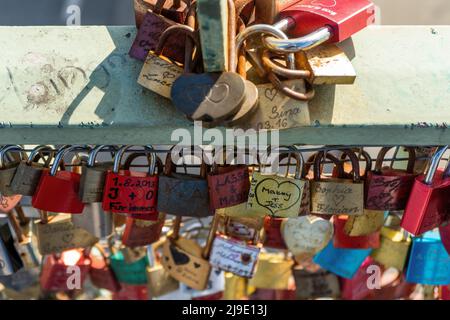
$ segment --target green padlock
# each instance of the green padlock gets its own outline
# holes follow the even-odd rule
[[[149,264],[147,256],[144,257],[132,263],[127,263],[123,254],[120,250],[110,258],[111,269],[112,268],[119,282],[128,284],[133,285],[143,285],[147,284],[147,276],[146,269]]]

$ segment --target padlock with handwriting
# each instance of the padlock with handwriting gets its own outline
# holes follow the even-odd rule
[[[325,152],[321,152],[316,156],[314,166],[314,179],[311,183],[311,205],[312,203],[311,213],[316,214],[325,214],[338,215],[342,214],[349,215],[360,215],[364,214],[364,186],[360,179],[359,163],[355,154],[350,150],[346,150],[350,157],[353,167],[353,179],[344,179],[340,178],[334,179],[321,179],[321,163]],[[340,161],[336,159],[338,164]]]
[[[118,213],[133,214],[135,218],[140,215],[146,216],[151,215],[156,219],[157,217],[156,203],[158,195],[158,180],[159,176],[155,174],[157,159],[156,154],[152,153],[153,148],[146,146],[144,150],[148,152],[147,156],[149,163],[149,167],[148,172],[142,172],[126,170],[120,171],[121,161],[125,152],[133,146],[124,146],[119,150],[115,156],[113,170],[106,175],[103,199],[103,210]]]
[[[145,246],[153,243],[159,240],[165,220],[165,213],[159,213],[157,221],[149,221],[131,218],[132,217],[127,217],[125,229],[122,238],[122,243],[129,247],[134,247]]]
[[[277,175],[265,175],[255,171],[252,176],[251,186],[247,204],[247,208],[263,216],[267,215],[281,217],[295,217],[299,215],[303,191],[306,181],[301,179],[303,167],[303,159],[299,153],[293,151],[293,155],[297,161],[295,178],[281,177]]]
[[[14,161],[10,161],[12,162],[7,161],[7,156],[11,151],[19,152],[20,156],[22,160],[26,160],[26,155],[23,151],[21,147],[12,145],[8,145],[10,146],[6,146],[0,150],[0,193],[5,196],[11,196],[15,194],[11,187],[12,182],[15,175],[20,162]]]

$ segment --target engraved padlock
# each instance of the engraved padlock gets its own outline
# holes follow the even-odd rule
[[[11,188],[11,184],[15,175],[20,162],[14,161],[7,161],[7,154],[13,151],[19,152],[22,160],[27,158],[21,147],[13,145],[9,145],[0,150],[0,193],[5,196],[10,196],[15,195]]]

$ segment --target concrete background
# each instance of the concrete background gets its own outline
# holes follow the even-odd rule
[[[67,7],[72,4],[78,4],[81,8],[81,25],[128,25],[134,23],[133,4],[133,0],[0,0],[0,25],[66,25],[67,15],[66,11]],[[425,24],[429,25],[450,24],[450,0],[373,0],[379,7],[381,11],[381,23],[386,25],[393,24]]]

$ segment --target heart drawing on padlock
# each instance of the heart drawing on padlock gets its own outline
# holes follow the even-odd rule
[[[324,7],[335,7],[337,3],[336,0],[315,0],[310,4]]]
[[[345,196],[341,194],[342,195],[336,194],[333,195],[333,200],[336,206],[338,206],[345,200]]]
[[[280,211],[286,210],[294,206],[300,199],[301,189],[294,183],[290,181],[284,181],[280,183],[276,180],[272,178],[265,178],[256,185],[255,190],[255,197],[258,204],[263,207],[266,208],[273,214]]]
[[[309,215],[295,218],[289,218],[282,222],[281,227],[282,235],[287,246],[294,256],[302,256],[307,255],[312,257],[315,254],[325,248],[333,236],[334,231],[333,224],[328,220],[315,216]]]
[[[21,201],[22,197],[21,195],[5,196],[0,194],[0,212],[2,212],[6,213],[10,211],[15,208],[17,204]]]
[[[170,246],[170,252],[175,265],[184,265],[189,263],[190,261],[190,260],[189,256],[179,251],[178,250],[175,246],[171,245]]]
[[[277,95],[278,94],[278,90],[275,88],[267,88],[265,91],[265,97],[271,101],[273,101]]]

